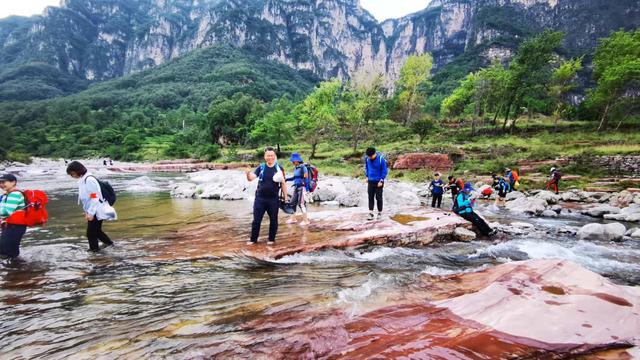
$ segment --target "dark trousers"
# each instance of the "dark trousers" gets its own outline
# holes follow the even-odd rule
[[[19,248],[22,238],[26,232],[26,226],[22,225],[16,225],[6,224],[2,228],[2,232],[0,236],[0,255],[6,256],[11,258],[15,258],[19,256],[20,250]]]
[[[278,228],[279,198],[268,198],[256,197],[255,199],[253,211],[253,219],[251,235],[251,242],[257,243],[261,225],[265,212],[268,214],[270,220],[268,241],[274,242],[277,234]]]
[[[432,205],[430,206],[440,208],[441,206],[443,195],[441,194],[432,194]]]
[[[372,211],[374,210],[374,199],[377,206],[378,212],[382,212],[383,208],[383,187],[378,187],[379,181],[368,181],[368,202],[369,210]]]
[[[100,250],[98,239],[102,242],[107,245],[112,245],[113,243],[111,239],[102,231],[102,225],[103,221],[95,218],[91,221],[88,221],[87,226],[87,231],[86,235],[89,242],[90,250],[96,252]]]
[[[492,231],[491,227],[479,216],[474,212],[469,212],[471,213],[467,213],[459,214],[459,215],[471,223],[478,228],[478,229],[483,235],[488,236]]]

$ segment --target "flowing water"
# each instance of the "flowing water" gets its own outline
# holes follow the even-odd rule
[[[562,237],[536,232],[536,236],[513,237],[499,244],[483,241],[445,244],[421,249],[381,247],[291,255],[275,261],[258,260],[244,256],[219,258],[192,256],[188,260],[173,256],[180,251],[169,235],[189,224],[209,223],[220,224],[217,236],[230,241],[244,241],[249,231],[251,202],[228,202],[169,198],[168,185],[183,178],[181,174],[161,175],[114,175],[102,170],[97,173],[112,182],[119,194],[117,205],[120,221],[105,224],[104,228],[117,244],[97,255],[87,252],[84,223],[75,195],[75,182],[64,175],[60,169],[46,170],[31,168],[22,175],[33,180],[20,185],[24,188],[45,188],[51,196],[49,224],[44,228],[30,230],[23,241],[21,260],[0,262],[0,359],[30,358],[67,359],[164,357],[191,358],[206,354],[206,348],[223,344],[227,341],[249,338],[239,325],[259,312],[285,305],[294,307],[299,303],[319,309],[339,308],[353,314],[364,312],[382,298],[409,283],[421,274],[444,275],[476,270],[506,262],[535,258],[563,258],[571,260],[623,284],[640,285],[640,246],[637,242],[619,243],[579,241],[570,236]],[[524,218],[516,219],[534,223],[539,231],[565,225],[580,225],[592,220],[575,216],[549,220]],[[484,206],[485,214],[498,221],[511,221],[513,217]]]

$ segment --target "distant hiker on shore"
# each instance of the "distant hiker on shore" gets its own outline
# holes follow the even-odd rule
[[[562,173],[556,168],[552,167],[550,171],[550,176],[549,181],[547,185],[547,190],[551,190],[555,191],[556,194],[559,194],[559,183],[562,177]]]
[[[302,220],[300,223],[301,226],[305,226],[309,225],[307,210],[305,202],[306,185],[309,177],[309,172],[301,156],[297,153],[293,153],[290,158],[290,160],[294,166],[293,176],[286,179],[287,182],[292,181],[294,186],[292,198],[290,203],[295,212],[287,221],[287,224],[294,224],[298,222],[296,218],[298,207],[302,213]]]
[[[492,186],[498,193],[498,196],[496,197],[495,204],[496,207],[501,206],[505,207],[506,203],[506,198],[507,194],[510,190],[510,186],[506,179],[498,176],[497,174],[492,174],[493,183]]]
[[[267,245],[274,245],[278,229],[278,219],[280,191],[282,191],[285,203],[287,202],[287,191],[284,170],[278,165],[275,149],[271,147],[267,147],[264,151],[264,156],[265,162],[259,166],[253,171],[246,172],[247,181],[259,180],[253,208],[253,218],[251,236],[248,245],[255,245],[258,241],[261,223],[266,211],[270,219],[269,234]]]
[[[452,201],[455,203],[457,195],[464,187],[464,182],[460,179],[457,178],[452,175],[451,175],[449,176],[448,177],[448,183],[445,188],[446,189],[450,190],[452,195]]]
[[[474,212],[473,207],[475,200],[471,200],[471,193],[474,189],[470,183],[466,183],[463,188],[463,189],[456,197],[454,204],[453,211],[463,218],[471,222],[483,235],[488,236],[494,235],[495,231],[478,215]]]
[[[16,221],[12,221],[16,212],[26,207],[26,201],[22,192],[17,189],[17,178],[11,174],[5,174],[0,177],[0,189],[3,193],[0,197],[0,221],[2,230],[0,238],[0,257],[17,258],[20,253],[20,243],[26,231],[27,226]]]
[[[517,171],[513,170],[510,168],[505,168],[505,173],[504,178],[508,180],[510,188],[509,192],[510,192],[514,190],[518,190],[520,185],[519,180],[519,175]]]
[[[443,194],[445,185],[443,181],[439,172],[434,173],[434,178],[431,182],[429,186],[429,190],[431,191],[432,200],[431,207],[437,208],[441,208]]]
[[[117,220],[117,214],[115,210],[112,206],[115,201],[115,193],[108,183],[102,182],[89,172],[85,166],[77,161],[72,161],[67,167],[67,174],[73,178],[78,180],[78,202],[82,204],[87,222],[87,230],[86,235],[89,243],[90,251],[99,253],[100,249],[98,240],[104,244],[104,248],[114,244],[107,234],[102,231],[103,220]]]
[[[371,147],[366,150],[365,166],[365,175],[368,187],[368,203],[369,211],[368,220],[374,220],[374,202],[377,206],[377,219],[382,218],[383,204],[383,192],[384,184],[388,171],[387,163],[382,154],[372,147]]]

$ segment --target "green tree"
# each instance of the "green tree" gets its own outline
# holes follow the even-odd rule
[[[577,77],[577,73],[582,69],[582,58],[574,58],[562,62],[558,68],[554,70],[551,79],[551,84],[548,91],[549,95],[555,103],[553,112],[554,126],[557,129],[558,122],[562,115],[566,110],[567,106],[565,99],[566,95],[575,89],[577,85],[575,81]]]
[[[339,80],[328,82],[323,82],[310,94],[302,102],[297,109],[300,127],[303,132],[305,140],[308,141],[312,148],[310,157],[312,160],[315,156],[318,144],[323,140],[329,139],[331,135],[336,131],[337,123],[336,110],[340,95],[342,84]]]
[[[231,98],[219,97],[213,101],[209,108],[207,115],[207,122],[206,126],[212,143],[216,143],[224,147],[226,144],[239,144],[244,143],[250,130],[253,126],[251,113],[257,111],[257,107],[261,106],[257,100],[243,93],[236,93]]]
[[[422,143],[427,136],[434,131],[435,127],[434,121],[426,115],[421,118],[413,121],[411,125],[412,131],[419,136],[420,143]]]
[[[407,125],[416,118],[420,116],[420,110],[426,100],[426,93],[430,85],[430,74],[433,64],[433,59],[431,54],[427,53],[419,56],[410,56],[402,67],[397,85],[397,102],[400,112],[403,125]]]
[[[535,89],[543,84],[547,84],[551,75],[551,63],[555,50],[560,44],[563,38],[563,33],[546,30],[540,34],[523,42],[513,60],[510,64],[507,85],[505,91],[506,96],[504,110],[505,117],[502,129],[505,132],[513,108],[513,120],[511,126],[511,130],[515,129],[518,114],[521,107],[524,96],[535,92]]]
[[[294,113],[294,104],[286,98],[281,98],[274,101],[268,105],[266,114],[256,121],[250,135],[251,139],[259,142],[263,144],[275,144],[277,148],[279,154],[281,150],[281,145],[285,145],[289,143],[293,140],[296,125]]]
[[[341,132],[350,138],[354,153],[356,153],[360,143],[368,138],[370,134],[372,126],[375,120],[380,118],[384,96],[383,77],[378,75],[371,83],[358,85],[354,83],[350,83],[343,89],[338,107],[338,117]]]
[[[596,108],[600,114],[600,120],[598,131],[605,129],[610,118],[616,115],[620,118],[619,125],[630,112],[638,109],[639,101],[637,95],[633,95],[632,88],[640,82],[640,28],[630,32],[618,31],[607,38],[601,39],[596,51],[593,63],[594,67],[594,77],[597,83],[596,88],[589,93],[588,100],[592,107]]]

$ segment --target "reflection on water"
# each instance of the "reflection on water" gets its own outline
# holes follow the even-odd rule
[[[379,303],[392,300],[394,292],[423,273],[438,275],[474,270],[504,262],[530,258],[565,257],[583,264],[620,282],[640,283],[640,247],[636,244],[598,244],[554,236],[517,238],[501,244],[486,242],[456,243],[423,249],[377,247],[363,250],[328,251],[312,254],[299,254],[272,261],[259,260],[244,256],[222,257],[197,257],[187,260],[175,259],[182,242],[174,242],[169,235],[189,224],[210,223],[220,225],[213,237],[243,242],[248,235],[251,217],[251,203],[172,199],[165,193],[145,191],[147,182],[164,190],[171,177],[167,175],[142,181],[130,176],[111,178],[120,192],[117,204],[120,220],[103,226],[117,245],[97,254],[89,254],[81,211],[68,187],[53,194],[55,199],[50,206],[51,222],[43,229],[30,230],[23,243],[21,261],[0,263],[0,350],[3,358],[87,358],[192,357],[208,347],[219,346],[229,339],[252,341],[240,326],[257,314],[284,307],[305,307],[319,310],[338,307],[350,314],[358,314]],[[542,219],[535,226],[552,228],[559,225]],[[136,192],[126,192],[127,184],[137,186]]]

